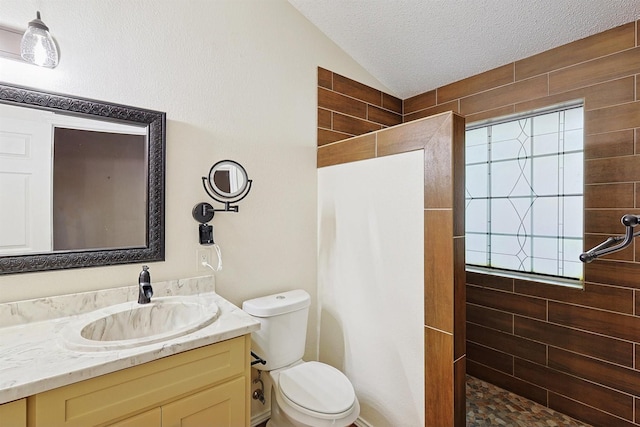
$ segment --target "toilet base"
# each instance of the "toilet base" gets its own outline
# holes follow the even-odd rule
[[[305,427],[297,424],[293,424],[289,418],[283,413],[281,409],[277,403],[274,389],[272,387],[271,394],[271,413],[270,418],[265,427]]]

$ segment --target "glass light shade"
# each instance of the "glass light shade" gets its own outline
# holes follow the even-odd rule
[[[57,48],[48,30],[48,28],[40,19],[40,13],[37,11],[37,18],[29,23],[28,28],[22,38],[21,45],[21,57],[26,61],[44,67],[53,68],[58,65],[58,53]]]

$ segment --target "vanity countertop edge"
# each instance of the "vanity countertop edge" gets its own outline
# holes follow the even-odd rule
[[[218,318],[211,324],[201,329],[186,335],[161,342],[132,348],[108,351],[86,352],[68,349],[64,344],[61,332],[66,325],[78,319],[83,313],[8,326],[0,327],[0,404],[9,402],[67,385],[99,376],[197,348],[245,335],[259,329],[259,322],[213,291],[203,292],[212,296],[219,308]]]

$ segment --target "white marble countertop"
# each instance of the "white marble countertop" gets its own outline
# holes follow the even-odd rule
[[[158,296],[200,294],[214,299],[219,308],[218,318],[211,324],[190,334],[157,343],[121,350],[84,352],[69,349],[65,346],[62,331],[70,322],[77,322],[80,317],[98,308],[130,300],[132,292],[137,299],[137,286],[88,293],[26,301],[16,303],[0,304],[0,404],[66,385],[196,348],[244,335],[259,329],[259,323],[237,307],[213,292],[213,277],[207,277],[154,284],[154,294]]]

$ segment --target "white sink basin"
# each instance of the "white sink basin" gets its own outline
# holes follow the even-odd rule
[[[138,304],[136,300],[99,309],[79,317],[64,328],[63,334],[65,344],[69,349],[84,351],[103,351],[125,349],[164,341],[194,332],[213,323],[217,318],[219,309],[211,295],[195,295],[191,296],[177,296],[153,298],[149,304]]]

